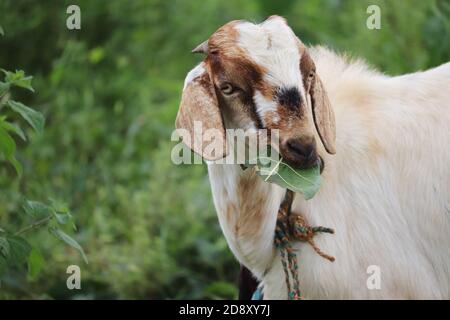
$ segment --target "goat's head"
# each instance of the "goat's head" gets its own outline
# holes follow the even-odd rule
[[[302,42],[298,39],[282,17],[272,16],[259,25],[243,21],[233,21],[220,28],[206,41],[192,51],[206,55],[204,61],[190,72],[185,81],[185,86],[176,124],[177,129],[187,129],[194,136],[193,121],[201,121],[204,128],[215,128],[220,134],[220,140],[225,141],[225,128],[260,129],[264,128],[269,130],[278,129],[280,142],[280,153],[285,160],[296,167],[305,168],[314,165],[319,159],[314,132],[314,124],[326,151],[331,154],[335,154],[335,131],[334,116],[326,93],[316,72],[314,63]],[[194,143],[187,142],[189,147],[210,161],[222,157],[227,153],[212,156],[205,153],[204,149],[195,147]]]

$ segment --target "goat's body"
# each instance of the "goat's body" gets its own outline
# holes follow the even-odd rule
[[[345,60],[324,49],[312,49],[311,53],[328,94],[336,116],[337,154],[325,157],[325,168],[322,187],[314,198],[306,202],[301,195],[297,195],[293,205],[293,212],[301,212],[312,225],[321,225],[335,229],[336,235],[320,235],[315,238],[316,244],[324,251],[336,257],[336,261],[331,263],[316,254],[308,244],[297,243],[301,291],[305,298],[442,298],[450,298],[450,68],[450,63],[428,71],[397,77],[388,77],[369,70],[361,63],[347,64]],[[264,297],[270,299],[283,299],[288,296],[278,252],[273,248],[273,236],[278,208],[285,192],[278,186],[264,182],[250,170],[242,172],[239,166],[210,164],[209,172],[215,204],[221,226],[231,249],[238,259],[256,275],[264,287]],[[369,290],[366,284],[368,277],[367,268],[372,265],[380,267],[381,289]]]

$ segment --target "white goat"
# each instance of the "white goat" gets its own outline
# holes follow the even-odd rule
[[[207,54],[204,61],[188,74],[177,120],[177,129],[186,129],[196,136],[191,124],[196,119],[208,128],[263,128],[280,130],[282,157],[297,167],[308,167],[320,158],[324,166],[322,188],[312,200],[306,201],[298,194],[293,204],[293,212],[303,214],[312,225],[323,225],[337,230],[334,236],[318,236],[314,239],[320,248],[336,257],[334,264],[324,260],[307,245],[296,242],[301,288],[305,298],[363,299],[367,298],[402,299],[450,299],[450,62],[428,71],[395,77],[390,77],[371,70],[361,61],[352,62],[324,48],[305,48],[282,18],[274,16],[258,25],[242,21],[233,21],[222,27],[194,51]],[[208,168],[214,201],[222,230],[233,253],[260,281],[266,299],[287,299],[287,290],[279,254],[273,244],[277,212],[285,192],[281,187],[264,182],[250,169],[243,171],[240,166],[209,163]],[[368,266],[379,266],[381,288],[373,290],[367,288]],[[217,159],[188,141],[184,141],[194,150],[210,160]]]

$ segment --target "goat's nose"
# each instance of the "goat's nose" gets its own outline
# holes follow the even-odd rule
[[[280,150],[283,157],[286,161],[292,165],[297,168],[308,168],[312,166],[317,163],[318,157],[316,146],[314,139],[306,141],[303,139],[289,139],[284,143],[282,144]]]
[[[290,152],[297,157],[305,159],[309,159],[310,158],[314,155],[315,151],[315,145],[312,143],[302,143],[300,140],[296,139],[289,139],[286,143],[287,146],[289,151]]]

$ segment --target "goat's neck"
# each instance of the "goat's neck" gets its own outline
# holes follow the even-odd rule
[[[208,168],[214,202],[221,227],[231,249],[240,262],[249,267],[256,276],[261,278],[266,268],[270,266],[275,253],[273,245],[273,239],[278,209],[284,195],[284,189],[273,184],[265,183],[255,172],[253,168],[242,170],[239,165],[225,164],[209,164]]]

